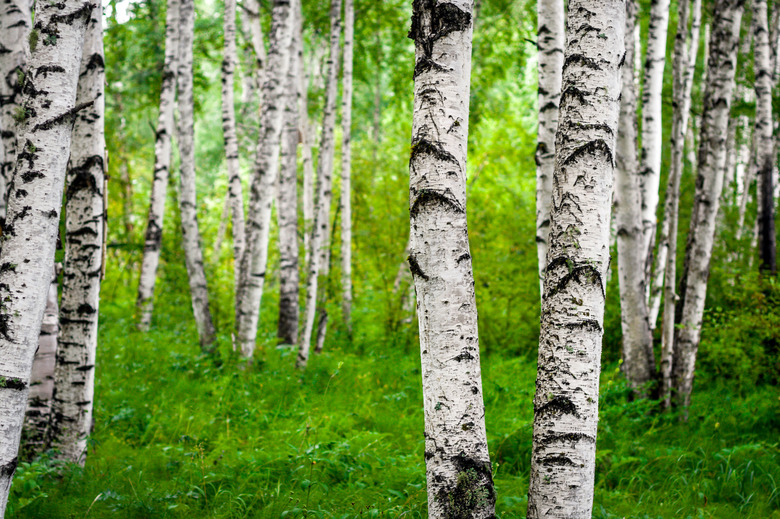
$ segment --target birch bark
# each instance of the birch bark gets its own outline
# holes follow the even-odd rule
[[[179,202],[183,238],[182,242],[188,275],[193,311],[199,335],[201,348],[205,352],[211,352],[215,338],[215,331],[209,308],[209,298],[204,266],[197,215],[196,176],[194,146],[193,54],[194,26],[195,15],[194,0],[181,0],[180,9],[180,31],[178,77],[178,142],[181,161],[180,168],[180,191]]]
[[[559,0],[537,0],[538,29],[537,34],[538,58],[538,130],[536,154],[536,238],[540,284],[540,298],[543,291],[543,281],[548,243],[550,220],[550,211],[555,153],[555,135],[558,123],[563,61],[563,51],[565,36],[565,22],[564,3]]]
[[[300,369],[304,369],[308,362],[311,340],[317,308],[319,278],[328,263],[329,239],[329,220],[332,195],[332,175],[334,155],[334,136],[336,112],[339,44],[341,21],[341,0],[331,0],[330,9],[330,40],[327,73],[326,100],[323,115],[322,137],[320,145],[320,154],[317,166],[316,195],[311,240],[311,255],[308,267],[305,310],[303,328],[299,337],[298,352],[296,366]]]
[[[63,268],[62,299],[60,309],[60,331],[55,370],[55,383],[49,445],[58,451],[57,458],[84,465],[88,439],[92,424],[94,384],[97,344],[99,296],[102,270],[102,248],[104,232],[104,208],[103,204],[105,143],[104,134],[104,89],[105,77],[101,9],[94,9],[86,31],[76,104],[87,106],[77,116],[73,130],[69,169],[66,178],[67,186],[65,208],[65,254]]]
[[[414,0],[410,37],[415,41],[414,104],[410,166],[410,248],[409,261],[417,293],[425,425],[425,451],[429,517],[438,519],[461,517],[485,519],[495,517],[495,494],[485,428],[476,303],[466,215],[466,173],[473,17],[473,1]]]
[[[155,140],[155,163],[142,262],[137,298],[138,326],[141,331],[148,331],[153,312],[155,282],[160,257],[167,191],[171,161],[171,142],[174,131],[174,108],[176,93],[176,79],[178,64],[180,19],[179,8],[181,0],[168,0],[166,18],[165,54],[160,99],[160,105]]]
[[[557,134],[550,235],[542,308],[536,393],[534,400],[534,426],[528,512],[530,519],[545,517],[590,518],[593,500],[601,344],[603,332],[606,274],[609,261],[609,239],[614,162],[625,39],[632,36],[625,33],[626,6],[623,0],[570,0],[568,6],[568,28],[563,70],[563,88]]]
[[[299,34],[299,51],[300,55],[298,75],[300,83],[299,89],[301,93],[299,109],[299,129],[301,136],[301,149],[303,172],[303,187],[302,191],[303,205],[304,266],[308,270],[312,255],[311,248],[312,229],[314,214],[314,166],[312,150],[313,138],[313,133],[309,119],[308,110],[308,92],[309,78],[304,69],[303,50],[303,35]]]
[[[613,207],[616,214],[619,284],[621,311],[623,371],[636,396],[646,394],[647,384],[654,378],[655,370],[652,335],[649,324],[645,285],[646,243],[643,234],[643,194],[641,189],[644,179],[644,187],[648,187],[649,173],[639,171],[637,157],[637,93],[633,66],[625,66],[622,71],[622,83],[620,113],[617,141],[617,167],[615,171],[615,194]],[[634,39],[627,36],[635,33],[637,7],[636,0],[626,0],[625,59],[626,64],[633,64],[636,53]]]
[[[680,304],[678,310],[672,373],[676,404],[687,409],[689,405],[693,382],[696,354],[699,343],[711,256],[715,232],[715,221],[718,210],[723,181],[723,168],[725,161],[725,141],[733,90],[741,19],[745,0],[717,0],[714,4],[707,83],[705,88],[695,197],[680,288]]]
[[[17,125],[15,117],[21,105],[22,95],[22,83],[20,79],[27,70],[27,51],[25,47],[28,40],[31,25],[30,6],[28,0],[6,0],[0,7],[0,201],[0,224],[4,223],[6,209],[8,185],[15,166],[17,153]]]
[[[53,265],[63,187],[71,140],[71,131],[75,115],[83,107],[75,105],[76,91],[86,24],[95,5],[78,0],[65,0],[59,4],[42,3],[36,14],[31,58],[24,82],[18,135],[21,146],[9,192],[9,205],[0,262],[0,297],[3,303],[0,313],[0,518],[4,515],[11,483],[17,464],[17,455],[29,390],[30,371],[42,322]]]
[[[273,0],[272,21],[268,59],[268,76],[263,86],[260,136],[257,146],[255,168],[251,184],[249,210],[247,214],[245,248],[241,261],[239,284],[236,291],[236,324],[238,340],[244,358],[251,358],[254,352],[257,330],[258,316],[266,272],[271,213],[279,167],[279,149],[283,118],[283,106],[281,101],[290,59],[290,47],[292,35],[292,12],[298,6],[289,0]]]
[[[353,72],[354,20],[354,0],[344,0],[344,36],[343,59],[344,66],[343,77],[342,108],[341,112],[342,122],[342,140],[341,173],[342,177],[340,198],[341,206],[341,260],[342,282],[342,305],[343,317],[348,333],[348,337],[352,337],[352,323],[351,314],[353,294],[352,289],[352,220],[351,197],[351,143]]]

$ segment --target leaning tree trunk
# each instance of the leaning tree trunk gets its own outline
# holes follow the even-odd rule
[[[528,512],[531,519],[546,517],[590,518],[593,501],[601,345],[603,330],[606,275],[609,259],[609,241],[615,142],[618,121],[621,69],[623,63],[625,31],[626,6],[623,0],[570,0],[559,125],[556,137],[556,152],[550,234],[542,309],[534,415],[534,426]]]
[[[27,69],[25,45],[28,41],[31,22],[29,1],[25,0],[5,0],[0,8],[0,205],[0,226],[4,223],[7,199],[6,194],[16,162],[17,152],[17,133],[15,129],[22,98],[22,80]]]
[[[65,208],[65,254],[63,268],[62,299],[60,309],[60,331],[55,370],[55,382],[52,418],[50,428],[50,446],[55,449],[57,459],[84,465],[88,439],[92,424],[95,364],[97,345],[99,295],[103,261],[104,211],[103,203],[105,170],[104,107],[104,85],[105,81],[101,9],[94,9],[86,33],[76,103],[88,105],[77,117],[74,125],[69,168],[66,179],[67,185]]]
[[[655,377],[655,367],[652,332],[650,328],[646,300],[645,279],[646,253],[643,232],[643,215],[641,181],[647,186],[648,176],[640,177],[637,159],[637,93],[633,66],[625,66],[622,72],[622,86],[620,115],[617,139],[617,165],[615,177],[614,209],[616,214],[619,286],[620,294],[622,334],[622,369],[635,395],[646,395],[647,384]],[[636,24],[637,0],[626,0],[626,35],[633,35]],[[633,38],[625,38],[625,62],[632,64],[636,51]]]
[[[302,93],[300,89],[301,83],[298,77],[300,71],[299,62],[302,58],[302,46],[299,40],[302,36],[302,17],[299,8],[292,13],[295,18],[290,52],[291,57],[286,80],[284,123],[281,139],[281,169],[279,183],[277,214],[279,233],[280,263],[280,292],[279,317],[277,335],[283,344],[296,345],[299,319],[299,263],[298,240],[297,179],[297,149],[299,142],[299,106]]]
[[[234,74],[237,61],[236,34],[236,0],[225,0],[224,13],[224,53],[222,65],[222,122],[229,182],[229,204],[232,217],[232,226],[234,257],[234,265],[238,265],[243,253],[245,232],[244,219],[243,192],[240,174],[239,150],[237,134],[234,95]],[[236,284],[239,278],[237,267],[235,273]]]
[[[776,238],[774,218],[774,205],[773,170],[775,154],[773,134],[772,101],[773,78],[771,63],[771,52],[769,38],[767,0],[753,0],[754,61],[756,102],[755,136],[756,156],[754,165],[759,182],[758,199],[758,214],[760,270],[774,275],[777,271],[776,256]]]
[[[304,323],[299,339],[296,366],[301,369],[305,368],[308,362],[311,340],[317,308],[319,278],[328,262],[329,240],[329,220],[332,195],[332,175],[334,155],[334,135],[336,112],[339,43],[341,22],[340,18],[341,0],[331,0],[330,13],[331,24],[325,107],[323,113],[323,126],[319,160],[317,164],[316,194],[311,242],[311,253],[308,268]]]
[[[174,108],[176,92],[176,76],[178,65],[180,19],[179,12],[180,0],[168,0],[166,20],[165,56],[160,97],[160,106],[157,124],[155,143],[155,163],[142,262],[137,298],[137,310],[139,315],[138,326],[143,331],[148,330],[152,319],[154,291],[160,257],[167,191],[171,161],[171,141],[174,130]]]
[[[409,37],[415,40],[414,104],[410,166],[410,248],[409,261],[417,292],[425,424],[425,450],[429,517],[437,519],[460,517],[486,519],[495,517],[495,492],[486,436],[480,362],[477,312],[466,216],[466,175],[473,20],[471,0],[456,1],[416,0],[413,4],[412,22]]]
[[[659,191],[661,176],[662,142],[663,125],[662,114],[662,96],[670,0],[655,0],[650,6],[648,37],[642,105],[642,124],[640,164],[639,168],[641,196],[644,259],[645,265],[645,288],[650,288],[651,269],[657,224],[657,210],[659,203]],[[642,52],[638,47],[635,51],[637,58]],[[646,301],[646,306],[649,301],[649,289]]]
[[[244,358],[251,358],[254,352],[257,330],[258,316],[266,272],[272,203],[274,199],[276,179],[279,168],[279,147],[282,130],[283,112],[282,100],[290,58],[290,47],[292,35],[292,14],[298,7],[288,0],[274,0],[273,5],[270,41],[271,45],[268,56],[268,76],[264,85],[260,135],[257,147],[255,168],[250,191],[250,199],[246,230],[245,249],[241,260],[239,284],[236,291],[236,325],[238,340]]]
[[[352,220],[351,197],[351,140],[353,76],[354,15],[354,0],[345,0],[344,15],[345,20],[343,58],[344,67],[343,76],[342,108],[341,113],[342,121],[341,192],[340,198],[341,206],[341,259],[342,281],[342,302],[343,318],[350,338],[352,335],[352,320],[351,315],[353,295],[352,284]]]
[[[181,0],[180,9],[180,39],[178,71],[178,142],[181,161],[180,168],[180,189],[179,204],[181,216],[182,242],[189,282],[192,306],[202,350],[207,353],[212,350],[215,337],[215,331],[209,308],[209,298],[204,266],[197,215],[196,176],[195,166],[194,137],[193,61],[194,22],[195,18],[194,0]]]
[[[673,359],[673,385],[676,390],[675,403],[684,408],[689,407],[693,381],[696,355],[699,343],[711,257],[715,233],[715,224],[723,182],[723,168],[725,161],[725,143],[734,82],[741,18],[745,0],[717,0],[714,5],[707,81],[704,94],[696,189],[680,289],[680,303],[676,320]]]
[[[0,255],[0,294],[3,304],[0,314],[0,406],[0,422],[3,432],[0,436],[0,518],[4,515],[11,483],[17,464],[17,455],[28,396],[30,374],[47,298],[57,238],[63,187],[69,153],[74,116],[85,106],[76,106],[76,93],[85,29],[95,4],[76,0],[65,0],[57,4],[42,2],[36,14],[28,73],[25,77],[19,113],[19,133],[20,151],[10,186],[7,219],[3,234],[4,243]]]
[[[538,54],[538,130],[536,154],[536,237],[540,291],[540,298],[543,291],[544,270],[548,245],[555,150],[555,135],[558,124],[559,101],[561,94],[563,51],[565,36],[565,22],[564,3],[559,0],[537,0],[538,32],[537,36]]]

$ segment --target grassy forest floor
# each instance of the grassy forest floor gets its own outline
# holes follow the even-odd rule
[[[153,331],[144,335],[134,330],[132,297],[107,298],[104,289],[99,366],[96,393],[95,426],[86,467],[56,467],[44,459],[20,465],[12,490],[9,518],[291,518],[300,517],[367,518],[426,518],[423,422],[419,361],[412,342],[407,348],[378,343],[346,348],[334,343],[312,361],[304,376],[294,369],[294,352],[268,347],[261,350],[254,365],[247,369],[230,353],[229,338],[221,337],[220,356],[200,357],[186,297],[177,297],[178,304],[159,304]],[[626,403],[627,392],[615,363],[603,366],[594,518],[780,518],[780,403],[777,389],[768,385],[739,389],[733,384],[701,375],[697,381],[689,422],[682,425],[674,416],[655,413],[651,402]],[[528,358],[509,358],[491,354],[482,361],[487,427],[498,495],[497,512],[502,519],[525,517],[531,441],[535,362]]]

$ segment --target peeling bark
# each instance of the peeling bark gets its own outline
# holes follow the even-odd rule
[[[344,14],[345,18],[343,60],[344,64],[342,102],[342,148],[341,173],[342,177],[340,202],[341,206],[341,260],[342,282],[342,308],[344,323],[347,329],[348,337],[352,337],[352,322],[351,313],[353,296],[352,287],[352,230],[351,187],[351,142],[353,75],[354,17],[354,0],[345,0]]]

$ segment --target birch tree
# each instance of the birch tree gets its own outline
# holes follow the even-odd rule
[[[0,518],[4,515],[11,483],[18,461],[17,455],[29,390],[30,372],[46,304],[57,237],[63,187],[71,140],[71,131],[75,114],[84,107],[76,105],[76,91],[85,30],[94,4],[77,0],[65,0],[57,4],[43,2],[37,11],[31,39],[31,58],[22,89],[23,94],[18,113],[20,150],[9,192],[9,203],[0,262],[0,297],[4,303],[0,315],[0,446]]]
[[[168,0],[166,18],[165,52],[160,99],[160,105],[155,138],[155,162],[142,261],[137,297],[138,325],[140,330],[148,331],[153,313],[154,292],[160,257],[165,211],[165,204],[171,164],[172,138],[174,131],[174,107],[175,103],[179,48],[180,15],[179,10],[181,0]]]
[[[55,381],[50,446],[57,450],[56,458],[83,465],[86,457],[87,441],[92,424],[95,372],[98,332],[98,315],[104,233],[104,164],[105,151],[104,126],[104,86],[105,80],[102,26],[102,11],[96,8],[93,12],[86,31],[76,104],[86,106],[76,117],[73,133],[69,167],[66,179],[67,185],[65,207],[65,255],[63,265],[62,299],[60,307],[60,331],[55,370]]]
[[[314,179],[315,175],[312,149],[313,141],[313,133],[309,119],[308,108],[308,92],[309,78],[305,70],[303,56],[303,34],[300,34],[298,39],[299,45],[298,51],[301,55],[298,65],[298,78],[300,82],[299,89],[301,93],[299,108],[299,130],[301,137],[301,154],[303,173],[302,200],[303,210],[304,265],[307,270],[311,256],[311,242],[314,213]]]
[[[301,369],[305,368],[308,362],[311,341],[317,309],[318,291],[322,272],[329,263],[329,221],[332,196],[332,175],[334,155],[334,138],[337,92],[338,60],[341,20],[341,0],[331,0],[330,9],[330,38],[327,68],[326,99],[323,114],[322,134],[319,159],[317,165],[314,216],[312,230],[310,260],[308,266],[304,322],[299,339],[296,366]]]
[[[543,290],[543,280],[548,242],[555,150],[555,135],[558,123],[559,103],[561,92],[564,41],[565,37],[565,22],[564,3],[558,0],[537,0],[538,29],[537,34],[538,58],[538,131],[536,154],[536,238],[540,284],[540,297]]]
[[[249,210],[247,214],[245,248],[241,261],[239,282],[236,292],[236,326],[239,345],[243,356],[248,359],[253,355],[257,331],[258,316],[266,272],[272,203],[274,199],[276,180],[279,168],[279,151],[284,109],[281,101],[290,59],[290,46],[292,35],[292,11],[297,8],[288,0],[273,0],[272,21],[268,59],[268,75],[261,94],[263,99],[260,131],[256,154],[256,160],[250,190]]]
[[[30,5],[27,0],[5,0],[0,7],[0,203],[0,225],[5,221],[7,187],[14,169],[17,153],[16,115],[21,106],[22,94],[22,78],[27,70],[25,42],[28,42],[31,24]]]
[[[424,0],[414,1],[410,37],[415,41],[414,104],[410,166],[410,247],[409,262],[417,292],[425,424],[425,452],[429,517],[438,519],[460,517],[487,519],[495,517],[495,494],[485,428],[476,304],[466,217],[466,174],[473,20],[473,2],[469,0],[449,2]]]
[[[354,19],[354,0],[344,0],[344,34],[343,61],[344,65],[343,78],[342,106],[341,113],[342,121],[341,192],[340,196],[341,208],[341,260],[342,282],[342,303],[343,317],[350,338],[352,334],[352,325],[351,314],[353,293],[352,292],[352,220],[351,197],[351,141],[353,73]]]
[[[568,23],[554,173],[550,236],[542,305],[536,393],[534,400],[534,425],[528,512],[530,519],[546,517],[590,518],[593,500],[601,344],[603,332],[606,274],[609,261],[609,236],[614,162],[624,50],[625,28],[626,6],[623,0],[569,0]]]
[[[616,215],[619,281],[623,354],[623,363],[621,367],[630,385],[636,394],[645,394],[645,387],[655,376],[655,366],[652,335],[649,323],[645,286],[645,269],[646,255],[643,231],[643,214],[641,184],[637,158],[637,92],[635,82],[634,66],[625,66],[622,72],[621,106],[617,140],[617,165],[615,177],[615,192],[613,204]],[[625,63],[633,64],[636,50],[633,36],[636,25],[637,0],[626,0]]]
[[[181,0],[180,9],[180,27],[179,58],[177,79],[178,93],[178,141],[180,160],[180,185],[179,206],[181,215],[182,241],[190,289],[192,306],[202,350],[207,352],[212,350],[215,337],[215,331],[209,307],[209,298],[202,253],[197,213],[196,178],[194,144],[193,56],[194,25],[195,17],[194,0]]]
[[[673,356],[673,383],[676,390],[675,400],[677,405],[688,408],[692,389],[696,355],[699,343],[715,229],[715,221],[718,210],[723,181],[723,168],[725,161],[725,143],[734,82],[741,18],[745,0],[718,0],[714,3],[710,44],[707,81],[704,94],[695,196],[680,288],[680,296]]]

